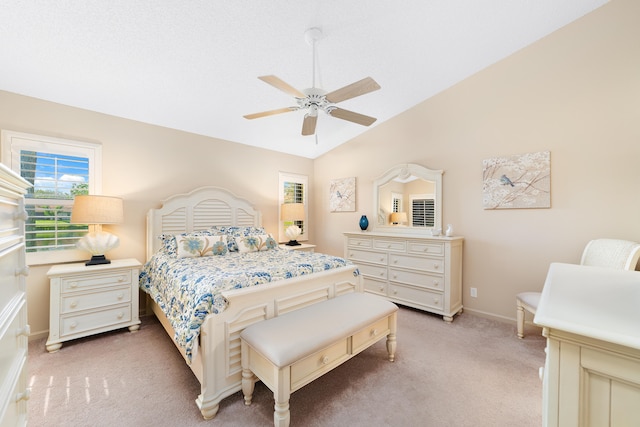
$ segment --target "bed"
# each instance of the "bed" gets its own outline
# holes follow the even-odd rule
[[[241,389],[240,332],[249,325],[291,311],[350,292],[363,292],[362,279],[355,265],[343,259],[344,265],[339,264],[317,272],[305,271],[299,274],[268,274],[275,277],[263,284],[253,283],[247,287],[229,285],[212,298],[211,311],[203,315],[197,332],[190,336],[181,332],[182,326],[176,324],[175,313],[171,314],[168,301],[155,302],[158,296],[147,298],[147,304],[160,321],[200,383],[201,391],[195,401],[206,420],[216,415],[221,400]],[[230,227],[239,230],[261,229],[261,213],[245,200],[224,189],[213,187],[202,187],[188,193],[176,195],[163,201],[160,208],[150,210],[147,215],[147,262],[141,274],[140,286],[146,293],[153,279],[147,276],[157,256],[161,256],[167,245],[167,236],[202,233],[213,229],[216,236]],[[269,242],[272,250],[262,252],[272,257],[312,257],[330,256],[273,247],[273,242]],[[208,256],[203,258],[220,260],[233,253],[229,252],[222,257]],[[230,238],[225,244],[231,249],[233,242]],[[251,252],[245,257],[260,256]]]

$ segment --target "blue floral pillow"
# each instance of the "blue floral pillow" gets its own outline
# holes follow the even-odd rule
[[[263,235],[253,235],[236,237],[235,239],[238,249],[239,253],[262,251],[273,249],[277,247],[277,243],[271,235],[265,234]]]
[[[210,230],[203,230],[201,231],[196,231],[189,233],[183,233],[178,235],[170,234],[163,234],[157,237],[162,240],[162,244],[158,252],[163,252],[173,256],[177,256],[177,249],[176,236],[212,236],[217,235]]]
[[[189,234],[185,235],[179,235],[175,236],[177,244],[177,254],[178,258],[193,257],[202,257],[207,256],[222,255],[226,254],[228,250],[227,245],[227,236],[218,236],[198,235]]]
[[[236,238],[243,237],[259,235],[264,235],[268,234],[263,227],[247,226],[215,226],[210,229],[211,233],[220,234],[226,234],[228,237],[228,251],[237,251],[239,250],[236,242]]]

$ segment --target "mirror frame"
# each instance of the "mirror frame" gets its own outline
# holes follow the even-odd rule
[[[442,170],[433,170],[417,164],[408,163],[395,166],[373,181],[373,191],[374,215],[373,228],[377,231],[395,233],[426,234],[431,235],[431,229],[442,229]],[[434,211],[434,227],[395,226],[379,224],[378,215],[380,210],[379,195],[379,188],[384,185],[395,179],[406,180],[412,176],[429,181],[433,181],[435,189],[434,200],[435,204]]]

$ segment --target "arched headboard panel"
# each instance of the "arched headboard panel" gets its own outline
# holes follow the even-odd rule
[[[147,236],[146,255],[148,260],[159,248],[162,241],[157,237],[163,234],[176,234],[204,230],[216,225],[255,226],[262,226],[261,212],[257,210],[246,200],[238,197],[227,190],[216,187],[201,187],[190,192],[173,196],[163,201],[161,207],[157,209],[150,209],[147,214]]]

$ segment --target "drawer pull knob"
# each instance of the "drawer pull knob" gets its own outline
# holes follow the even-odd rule
[[[381,257],[380,260],[380,262],[384,262],[384,257]]]
[[[75,329],[77,327],[77,323],[75,321],[70,324],[70,329]]]
[[[124,282],[126,278],[124,277],[126,276],[119,276],[118,279],[119,282]]]
[[[324,366],[325,365],[329,363],[329,357],[325,355],[321,358],[321,362]]]
[[[117,316],[118,320],[119,319],[123,318],[124,314],[123,312],[119,312]]]
[[[377,329],[372,329],[370,332],[370,336],[373,337],[377,336],[379,332],[378,331]]]
[[[397,275],[395,273],[393,276],[394,279],[397,279]]]
[[[439,286],[439,281],[435,280],[434,279],[433,284],[436,288],[437,287]]]
[[[77,307],[77,301],[73,301],[72,303],[71,301],[70,307],[73,308]]]
[[[28,276],[29,274],[29,267],[27,266],[22,266],[24,267],[16,268],[15,271],[15,275],[17,276],[21,275],[24,276]]]
[[[28,214],[24,209],[23,211],[15,212],[13,217],[15,221],[16,220],[20,220],[25,221],[28,219]]]
[[[70,288],[76,288],[78,286],[77,283],[78,282],[71,282],[70,284]]]
[[[119,300],[122,300],[124,296],[124,294],[123,293],[119,293],[117,296],[118,301]]]
[[[17,393],[16,396],[16,402],[19,402],[23,400],[29,400],[30,396],[30,389],[25,389],[25,391],[20,393]]]
[[[381,271],[380,274],[381,277],[384,276],[384,271]]]
[[[398,262],[397,258],[396,260],[395,258],[393,261],[394,264],[397,264]]]
[[[16,336],[27,336],[27,338],[30,334],[30,325],[25,325],[25,326],[16,330]]]
[[[397,294],[398,290],[397,292],[397,289],[393,289],[393,294]]]
[[[384,291],[384,286],[381,285],[379,288],[379,289],[381,292]]]
[[[433,264],[434,269],[438,269],[439,268],[439,264],[435,263],[434,262],[434,266]]]

